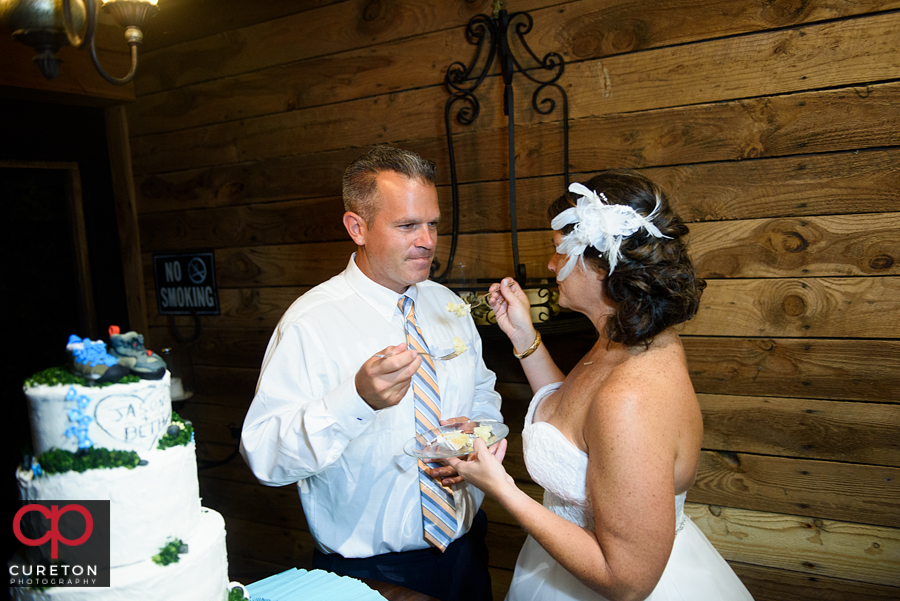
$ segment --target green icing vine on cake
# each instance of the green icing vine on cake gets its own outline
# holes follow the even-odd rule
[[[165,435],[160,438],[157,448],[161,450],[176,446],[184,446],[193,440],[193,434],[194,430],[190,421],[185,420],[173,411],[171,422]]]
[[[133,451],[112,450],[103,448],[93,448],[81,449],[75,453],[68,451],[54,448],[42,454],[39,458],[38,462],[43,473],[50,474],[59,474],[74,471],[81,473],[91,469],[123,467],[131,469],[141,464],[141,460],[138,454]]]
[[[121,467],[130,469],[147,463],[134,451],[113,450],[95,447],[91,447],[72,452],[55,448],[43,453],[30,467],[37,477],[42,474],[60,474],[72,471],[82,473],[88,470]],[[191,422],[172,412],[172,421],[165,435],[159,439],[157,449],[162,450],[177,446],[185,446],[193,440],[194,432]]]
[[[184,543],[179,539],[174,539],[161,548],[159,554],[153,556],[152,561],[157,564],[163,566],[179,562],[179,554],[186,553],[188,552],[188,545]]]
[[[65,367],[52,367],[39,372],[24,381],[25,388],[43,385],[51,386],[60,385],[70,385],[74,384],[84,386],[89,386],[84,378],[74,374]],[[135,375],[126,375],[117,382],[105,383],[97,383],[92,385],[101,387],[113,384],[124,384],[140,382],[141,378]]]

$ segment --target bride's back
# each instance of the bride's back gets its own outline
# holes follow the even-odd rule
[[[679,494],[690,488],[695,478],[703,432],[702,415],[690,380],[683,348],[677,334],[670,330],[659,335],[648,348],[628,348],[600,343],[572,370],[559,390],[545,398],[535,410],[534,421],[551,423],[576,447],[590,456],[587,439],[593,435],[616,445],[630,445],[627,432],[639,432],[644,436],[653,436],[662,452],[671,453],[675,494]],[[617,424],[640,419],[642,427],[620,429]],[[603,461],[603,457],[589,457],[596,461]]]

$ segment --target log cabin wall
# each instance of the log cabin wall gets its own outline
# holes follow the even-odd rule
[[[509,0],[509,11],[530,11],[535,23],[528,42],[539,56],[558,50],[568,63],[561,82],[569,94],[572,180],[579,181],[606,167],[634,167],[666,186],[680,215],[690,224],[693,260],[708,284],[698,316],[681,331],[705,420],[702,462],[687,510],[759,600],[897,599],[900,595],[900,303],[900,1],[770,0],[749,1]],[[294,487],[263,488],[234,454],[236,434],[252,396],[266,343],[281,314],[298,295],[342,270],[353,248],[341,225],[340,177],[347,163],[376,142],[409,148],[437,161],[443,219],[439,257],[446,263],[450,225],[449,163],[444,137],[444,74],[451,61],[469,62],[473,52],[463,33],[470,16],[491,11],[489,0],[311,0],[263,3],[224,2],[197,20],[186,2],[157,17],[175,31],[179,16],[203,29],[179,38],[158,25],[161,42],[144,54],[128,112],[151,347],[175,344],[169,319],[157,315],[151,264],[153,252],[213,249],[223,313],[201,318],[202,334],[186,348],[193,359],[196,394],[181,410],[197,427],[203,503],[225,514],[231,574],[258,574],[310,564],[312,544]],[[512,272],[507,195],[506,126],[497,76],[481,86],[482,115],[455,139],[461,185],[461,235],[456,262],[466,264],[466,278],[500,278]],[[538,116],[529,107],[532,88],[516,75],[518,211],[522,258],[531,277],[550,277],[546,204],[562,190],[560,113]],[[512,432],[509,470],[534,497],[542,494],[523,468],[519,434],[529,391],[505,341],[486,334],[486,359],[497,374]],[[498,600],[506,590],[524,534],[501,508],[488,502],[492,571]],[[591,345],[591,333],[548,338],[548,346],[569,366]],[[190,319],[176,318],[182,336],[195,326]]]

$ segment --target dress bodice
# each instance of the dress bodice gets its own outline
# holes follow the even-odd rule
[[[546,422],[533,422],[535,411],[542,400],[560,388],[561,383],[552,383],[538,390],[531,401],[526,417],[522,435],[526,467],[532,479],[545,489],[543,503],[545,507],[571,522],[593,531],[595,527],[593,511],[586,487],[588,455],[576,447],[554,426]],[[676,496],[676,529],[683,524],[684,517],[683,510],[686,492]]]

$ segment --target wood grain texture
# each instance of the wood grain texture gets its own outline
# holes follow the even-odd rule
[[[698,398],[704,417],[703,449],[762,454],[766,455],[827,460],[900,467],[900,405],[833,401],[823,400],[700,394]]]
[[[216,253],[217,272],[222,286],[236,285],[241,286],[271,285],[277,281],[292,286],[309,286],[316,285],[336,275],[345,269],[350,256],[357,249],[350,239],[342,242],[330,242],[313,245],[274,246],[233,249],[224,249]]]
[[[669,165],[686,165],[711,161],[734,160],[878,147],[883,139],[885,145],[896,145],[898,136],[895,127],[883,125],[897,121],[896,112],[889,108],[900,89],[894,83],[789,94],[655,110],[606,115],[602,118],[587,118],[574,121],[571,133],[570,162],[574,171],[590,171],[612,167],[638,167]],[[611,140],[606,144],[598,144],[596,140]],[[853,131],[858,124],[863,130]],[[747,185],[756,185],[752,178]]]
[[[701,42],[696,44],[666,48],[578,63],[567,70],[564,86],[578,101],[572,103],[572,118],[705,103],[856,84],[862,82],[895,79],[900,73],[900,61],[897,57],[900,38],[900,14],[886,13],[858,18]],[[716,79],[710,79],[709,73],[717,73]],[[596,93],[583,94],[588,88]]]
[[[844,89],[613,116],[572,123],[570,161],[574,176],[612,166],[641,167],[868,148],[899,143],[900,119],[893,108],[900,99],[900,84],[887,84],[861,89]],[[244,122],[133,139],[138,189],[142,213],[160,202],[206,206],[290,197],[297,176],[312,182],[293,195],[340,195],[340,175],[348,163],[364,151],[351,149],[327,151],[307,143],[301,149],[289,141],[326,138],[337,143],[341,134],[325,131],[341,122],[341,116],[309,112],[291,118],[301,130],[287,124],[273,141],[283,140],[283,147],[259,148],[255,142],[269,124],[253,120],[250,134]],[[748,192],[789,200],[794,214],[809,214],[815,211],[834,212],[824,196],[814,197],[817,181],[824,178],[844,187],[838,198],[864,212],[893,210],[884,186],[897,181],[896,162],[876,154],[836,161],[811,157],[784,164],[697,166],[698,180],[712,186],[709,201],[695,214],[684,214],[688,219],[732,217],[724,206],[733,175],[750,175],[752,184]],[[343,117],[347,133],[361,136],[345,143],[362,146],[384,141],[404,146],[438,162],[439,183],[447,183],[449,176],[443,124],[434,123],[431,129],[418,123],[392,132],[372,131],[372,123],[347,120],[357,110],[378,120],[402,116],[408,97],[396,96],[396,109],[374,107],[375,100],[363,100],[361,105],[344,107]],[[506,131],[487,128],[455,135],[460,182],[498,179],[506,176]],[[557,174],[561,171],[561,132],[556,124],[518,125],[517,138],[525,150],[516,157],[520,178]],[[412,106],[431,105],[438,97],[428,93],[429,99],[414,100]],[[846,198],[855,185],[863,195],[857,200]],[[757,180],[760,171],[773,170],[767,179]],[[613,144],[597,145],[596,139],[615,140]],[[762,195],[753,203],[758,207],[767,197]],[[430,130],[432,138],[418,137]],[[212,166],[203,169],[196,161]],[[234,168],[224,166],[238,161]]]
[[[848,215],[821,217],[783,218],[692,224],[689,238],[692,260],[699,275],[705,278],[740,278],[790,276],[797,277],[824,276],[895,275],[900,268],[900,212],[869,215]]]
[[[341,2],[319,7],[237,29],[230,29],[219,34],[185,42],[172,47],[148,53],[138,86],[141,95],[194,83],[257,70],[271,66],[348,50],[387,43],[394,40],[441,29],[462,26],[473,15],[483,11],[490,5],[490,0],[467,2],[459,0],[436,3],[423,3],[412,0],[400,0],[392,2]]]
[[[578,61],[665,46],[674,46],[700,40],[787,27],[897,8],[897,2],[862,2],[851,5],[827,2],[753,1],[736,3],[725,0],[713,0],[697,4],[666,0],[648,4],[639,0],[621,0],[614,2],[600,2],[585,0],[535,12],[535,27],[528,40],[534,47],[561,48],[566,61]]]
[[[639,168],[666,165],[853,150],[900,144],[900,117],[894,107],[900,102],[900,84],[893,83],[772,97],[580,120],[572,126],[570,156],[573,173],[590,173],[611,166]],[[764,216],[892,211],[894,207],[888,189],[897,183],[896,152],[834,157],[807,156],[781,163],[751,162],[686,165],[649,172],[679,200],[682,181],[690,189],[700,186],[697,202],[678,207],[683,217],[692,221]],[[340,177],[349,162],[364,151],[355,147],[337,150],[268,158],[254,157],[253,161],[198,167],[179,161],[150,169],[154,174],[135,173],[140,212],[219,206],[305,197],[340,196]],[[480,132],[455,134],[460,182],[501,180],[507,171],[505,132]],[[561,134],[556,124],[516,128],[522,147],[540,149],[543,158],[524,152],[516,159],[519,171],[533,177],[561,173]],[[450,182],[446,145],[441,138],[420,139],[412,130],[399,138],[405,146],[438,163],[438,184]],[[506,198],[503,187],[494,186],[491,194]],[[747,186],[734,186],[734,182],[744,180]],[[613,141],[597,145],[597,139]]]
[[[241,0],[159,0],[158,5],[160,12],[146,25],[144,47],[149,52],[200,38],[209,36],[271,20],[323,6],[341,2],[345,0],[268,0],[264,2],[245,3]]]
[[[686,337],[682,339],[686,352],[692,381],[698,393],[786,397],[897,403],[898,373],[900,366],[900,342],[893,340],[870,341],[860,340],[797,339]]]
[[[900,524],[900,468],[774,457],[728,452],[714,452],[704,451],[701,455],[696,482],[687,494],[690,502],[782,513],[797,514],[897,528]]]
[[[708,335],[746,337],[755,336],[900,339],[900,277],[847,278],[818,278],[709,280],[697,316],[679,329],[685,335]]]
[[[896,206],[890,190],[900,183],[900,153],[895,149],[889,149],[778,157],[751,161],[719,162],[648,169],[644,173],[665,189],[677,212],[685,221],[694,222],[720,221],[776,217],[837,215],[850,214],[865,219],[864,214],[891,212]],[[810,137],[816,137],[819,132],[810,132]]]
[[[269,67],[140,96],[135,104],[130,107],[132,117],[140,126],[135,135],[143,135],[202,126],[214,123],[262,116],[350,101],[363,97],[403,91],[412,87],[435,86],[441,82],[453,56],[467,57],[471,50],[458,27],[384,44]]]
[[[221,288],[272,286],[311,286],[316,285],[343,271],[356,247],[349,239],[343,242],[335,242],[222,249],[215,252],[217,283]],[[154,281],[152,267],[152,254],[143,254],[143,266],[146,285]]]
[[[602,68],[594,63],[574,64],[564,75],[574,119],[615,113],[689,105],[836,86],[896,78],[900,73],[896,39],[900,38],[900,16],[891,13],[799,29],[722,40],[700,44],[606,59]],[[135,138],[135,162],[138,172],[166,171],[165,162],[180,163],[203,156],[206,161],[227,162],[297,153],[291,141],[301,137],[317,146],[308,150],[330,150],[346,146],[405,139],[404,135],[392,129],[393,123],[403,123],[420,132],[440,137],[444,127],[438,118],[442,92],[436,88],[420,88],[407,92],[209,126],[158,136]],[[719,78],[714,86],[706,85],[708,74],[721,64],[729,64],[728,81]],[[626,89],[614,95],[602,88],[611,71],[617,87]],[[488,80],[484,97],[491,98],[500,93],[496,82]],[[488,113],[476,127],[481,129],[494,127],[493,115]],[[433,106],[435,119],[423,120],[420,106]],[[520,111],[526,124],[544,120],[533,113]],[[351,115],[366,115],[370,119],[346,120]],[[216,148],[209,146],[211,139],[221,142]],[[599,79],[602,93],[593,93]],[[617,60],[626,73],[617,73]],[[840,63],[840,71],[827,67]],[[184,166],[199,167],[195,162]],[[334,112],[341,111],[342,120]]]
[[[897,529],[828,520],[810,519],[800,516],[726,508],[687,503],[685,511],[727,560],[815,575],[895,587],[900,585],[900,533]]]
[[[486,497],[482,507],[487,515],[490,522],[515,526],[519,526],[518,522],[507,512],[505,508],[492,498]],[[520,489],[527,493],[529,497],[541,504],[544,492],[542,488],[536,484],[520,482],[516,484]]]
[[[222,442],[200,438],[198,445],[198,456],[199,474],[201,478],[217,481],[216,486],[220,486],[222,481],[242,483],[262,487],[267,491],[276,490],[272,487],[268,487],[258,482],[240,455],[233,455],[239,439],[222,437]],[[295,527],[305,527],[303,523],[298,522]],[[204,427],[197,427],[195,432],[203,431]],[[291,509],[293,505],[289,505],[286,510]],[[195,415],[191,415],[192,422]]]
[[[341,220],[344,210],[341,197],[328,197],[234,206],[204,210],[200,209],[161,213],[148,213],[141,219],[145,252],[180,247],[205,248],[214,246],[220,248],[243,246],[330,241],[345,241],[349,238]],[[442,223],[441,230],[449,230],[449,226]]]
[[[447,95],[440,87],[429,87],[358,99],[348,102],[220,123],[171,132],[141,136],[132,139],[136,173],[146,174],[307,153],[331,151],[344,148],[400,142],[410,138],[440,139],[445,131],[442,108]],[[499,128],[506,121],[494,111],[488,111],[476,122],[479,131]],[[484,97],[495,106],[501,106],[502,86],[493,78],[485,82]],[[523,109],[521,117],[524,125],[546,119]],[[421,107],[433,107],[424,112]],[[505,138],[505,130],[498,140]]]
[[[141,93],[130,114],[140,127],[135,134],[144,134],[233,120],[352,100],[356,98],[439,84],[453,60],[469,62],[475,51],[463,34],[463,23],[454,23],[453,28],[419,33],[390,42],[281,63],[151,92],[150,82],[157,70],[139,80]],[[698,5],[675,1],[654,3],[651,7],[635,0],[611,4],[584,1],[537,9],[532,14],[534,26],[525,39],[539,57],[550,51],[559,52],[569,64],[588,59],[763,30],[896,8],[897,2],[864,2],[840,5],[813,2],[801,6],[779,3],[750,2],[737,4],[723,0]],[[164,32],[154,47],[172,44],[166,37],[202,37],[203,33],[236,13],[225,8],[193,31]],[[265,16],[275,18],[315,7],[287,7],[275,3],[258,16],[246,10],[239,13],[244,20],[253,21]],[[176,15],[204,10],[203,2],[198,7],[177,6],[160,10],[171,30]],[[243,30],[248,39],[262,33],[273,24]],[[306,13],[311,26],[329,10]],[[344,3],[342,15],[346,24],[356,18]],[[526,55],[513,38],[514,53],[523,61]],[[520,1],[511,11],[527,10]],[[156,29],[162,26],[157,17],[151,25]],[[292,27],[294,18],[287,18],[285,26]],[[154,32],[148,28],[148,37],[156,41]],[[174,55],[178,49],[169,49],[163,54]],[[472,6],[485,13],[487,6]],[[299,45],[295,44],[289,49],[296,53]],[[264,54],[256,57],[265,62]]]
[[[175,212],[145,214],[141,221],[142,244],[145,251],[163,250],[169,248],[184,248],[186,242],[191,248],[250,246],[258,244],[280,244],[296,242],[345,240],[349,237],[341,221],[344,211],[341,197],[322,198],[237,206],[213,210],[191,210]]]
[[[337,197],[341,195],[341,178],[346,167],[366,149],[349,148],[332,152],[308,154],[199,169],[186,170],[175,173],[149,175],[136,178],[140,213],[146,213],[249,204],[303,198]]]
[[[731,562],[732,567],[751,593],[755,601],[843,601],[850,599],[857,601],[892,601],[900,597],[900,588],[863,583],[820,576],[812,576],[786,570],[762,567],[736,562]]]

